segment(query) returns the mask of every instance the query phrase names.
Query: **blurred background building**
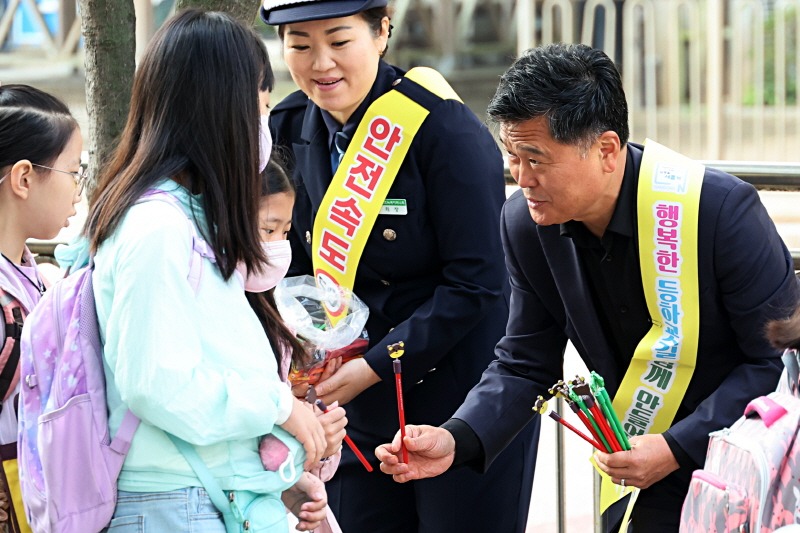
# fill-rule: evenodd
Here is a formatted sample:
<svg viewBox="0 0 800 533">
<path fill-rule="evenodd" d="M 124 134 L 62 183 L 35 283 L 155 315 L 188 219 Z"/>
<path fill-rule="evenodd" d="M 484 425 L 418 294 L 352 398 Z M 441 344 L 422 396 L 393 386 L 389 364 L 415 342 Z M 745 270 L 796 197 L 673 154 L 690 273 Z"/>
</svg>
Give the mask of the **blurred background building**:
<svg viewBox="0 0 800 533">
<path fill-rule="evenodd" d="M 520 51 L 538 44 L 557 41 L 582 42 L 604 49 L 617 63 L 623 75 L 631 110 L 632 140 L 640 141 L 649 136 L 695 158 L 776 161 L 797 161 L 794 148 L 800 135 L 800 107 L 798 103 L 800 0 L 392 0 L 394 33 L 388 59 L 402 66 L 427 65 L 441 69 L 477 114 L 482 117 L 500 74 Z M 0 23 L 0 81 L 28 81 L 46 86 L 79 109 L 83 90 L 83 69 L 79 16 L 75 3 L 67 0 L 2 0 Z M 138 48 L 140 52 L 156 27 L 172 12 L 174 0 L 136 0 Z M 256 22 L 270 48 L 276 67 L 283 74 L 275 95 L 278 99 L 294 88 L 281 66 L 280 45 L 273 30 Z"/>
</svg>

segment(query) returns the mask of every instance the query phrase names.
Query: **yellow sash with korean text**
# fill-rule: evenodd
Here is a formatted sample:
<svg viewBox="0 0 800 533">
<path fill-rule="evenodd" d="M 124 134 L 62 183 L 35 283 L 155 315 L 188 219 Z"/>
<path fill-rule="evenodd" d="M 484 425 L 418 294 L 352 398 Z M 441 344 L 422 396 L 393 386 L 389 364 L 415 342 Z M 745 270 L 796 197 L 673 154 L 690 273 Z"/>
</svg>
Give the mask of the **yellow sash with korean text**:
<svg viewBox="0 0 800 533">
<path fill-rule="evenodd" d="M 670 427 L 691 380 L 695 368 L 700 326 L 698 269 L 698 222 L 700 197 L 705 166 L 648 139 L 645 144 L 639 175 L 637 202 L 639 257 L 645 298 L 653 326 L 636 347 L 633 358 L 613 401 L 613 408 L 618 415 L 628 436 L 662 433 Z M 630 492 L 638 492 L 638 489 L 616 485 L 604 474 L 601 489 L 601 512 Z M 628 508 L 628 516 L 635 501 L 635 493 Z"/>
<path fill-rule="evenodd" d="M 372 103 L 361 120 L 326 193 L 314 221 L 312 245 L 312 261 L 316 282 L 325 292 L 324 308 L 333 326 L 345 316 L 359 261 L 369 235 L 394 180 L 415 136 L 429 114 L 427 109 L 397 90 L 390 90 Z M 443 99 L 461 100 L 440 73 L 430 68 L 418 67 L 407 72 L 406 77 Z"/>
</svg>

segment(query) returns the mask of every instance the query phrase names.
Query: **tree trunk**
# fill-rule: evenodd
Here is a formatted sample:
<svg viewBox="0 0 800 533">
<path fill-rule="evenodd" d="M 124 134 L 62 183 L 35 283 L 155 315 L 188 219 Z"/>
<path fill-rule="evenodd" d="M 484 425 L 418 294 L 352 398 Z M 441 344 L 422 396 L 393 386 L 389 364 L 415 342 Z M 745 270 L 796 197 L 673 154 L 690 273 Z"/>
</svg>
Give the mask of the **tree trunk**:
<svg viewBox="0 0 800 533">
<path fill-rule="evenodd" d="M 85 57 L 87 112 L 89 119 L 89 181 L 88 194 L 91 199 L 96 181 L 97 170 L 110 154 L 125 124 L 129 106 L 134 69 L 135 37 L 135 14 L 132 0 L 80 0 Z"/>
<path fill-rule="evenodd" d="M 252 0 L 177 0 L 176 5 L 176 10 L 192 7 L 200 8 L 213 11 L 223 11 L 230 14 L 249 26 L 253 25 L 258 12 L 258 4 Z"/>
</svg>

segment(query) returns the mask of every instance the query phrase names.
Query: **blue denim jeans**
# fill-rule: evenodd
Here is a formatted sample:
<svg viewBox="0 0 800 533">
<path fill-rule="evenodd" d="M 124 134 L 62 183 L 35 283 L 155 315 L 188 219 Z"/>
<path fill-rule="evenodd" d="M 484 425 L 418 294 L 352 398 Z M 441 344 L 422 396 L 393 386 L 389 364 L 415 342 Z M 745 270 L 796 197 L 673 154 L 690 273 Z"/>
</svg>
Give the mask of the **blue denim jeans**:
<svg viewBox="0 0 800 533">
<path fill-rule="evenodd" d="M 149 533 L 172 532 L 211 533 L 225 533 L 226 529 L 221 514 L 216 508 L 203 488 L 193 487 L 168 492 L 150 493 L 118 492 L 117 505 L 107 533 Z"/>
<path fill-rule="evenodd" d="M 115 511 L 107 533 L 181 533 L 227 533 L 221 514 L 212 502 L 203 488 L 192 487 L 168 492 L 150 493 L 139 493 L 119 491 Z M 285 509 L 279 498 L 269 495 L 257 495 L 247 492 L 237 492 L 236 496 L 246 517 L 251 521 L 251 533 L 285 533 L 288 529 Z"/>
</svg>

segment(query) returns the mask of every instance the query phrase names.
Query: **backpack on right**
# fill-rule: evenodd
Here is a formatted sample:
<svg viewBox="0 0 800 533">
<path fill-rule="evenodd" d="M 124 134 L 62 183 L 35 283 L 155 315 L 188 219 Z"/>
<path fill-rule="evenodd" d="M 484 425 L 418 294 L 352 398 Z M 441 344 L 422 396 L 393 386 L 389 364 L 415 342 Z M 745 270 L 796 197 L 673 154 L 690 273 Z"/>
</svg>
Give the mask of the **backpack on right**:
<svg viewBox="0 0 800 533">
<path fill-rule="evenodd" d="M 711 433 L 704 469 L 693 472 L 689 490 L 683 505 L 680 528 L 681 533 L 735 532 L 740 533 L 768 533 L 793 524 L 800 524 L 800 410 L 800 356 L 796 350 L 787 350 L 783 357 L 786 366 L 776 391 L 754 400 L 746 407 L 744 415 L 730 427 Z"/>
</svg>

